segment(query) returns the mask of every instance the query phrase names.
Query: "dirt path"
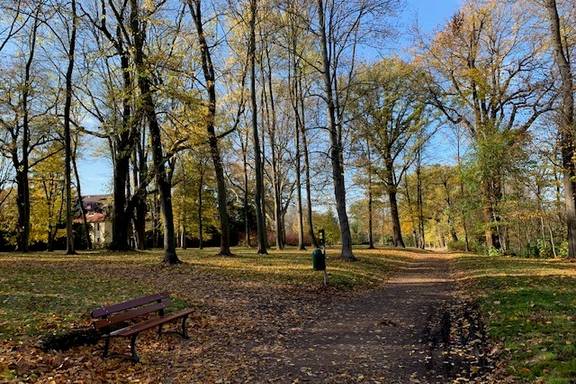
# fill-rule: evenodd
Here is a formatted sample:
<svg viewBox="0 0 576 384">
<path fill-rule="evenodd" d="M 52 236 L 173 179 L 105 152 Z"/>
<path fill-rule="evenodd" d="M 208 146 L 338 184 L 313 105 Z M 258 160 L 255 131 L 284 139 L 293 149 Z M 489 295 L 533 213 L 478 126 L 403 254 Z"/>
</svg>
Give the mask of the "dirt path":
<svg viewBox="0 0 576 384">
<path fill-rule="evenodd" d="M 282 348 L 265 360 L 266 371 L 260 372 L 262 381 L 283 382 L 346 383 L 350 382 L 397 383 L 444 383 L 447 379 L 444 372 L 430 363 L 432 353 L 426 340 L 431 338 L 430 322 L 451 299 L 453 286 L 449 270 L 450 255 L 423 253 L 404 263 L 385 287 L 334 305 L 326 309 L 324 318 L 313 322 L 304 328 L 291 329 L 289 337 L 282 344 Z"/>
</svg>

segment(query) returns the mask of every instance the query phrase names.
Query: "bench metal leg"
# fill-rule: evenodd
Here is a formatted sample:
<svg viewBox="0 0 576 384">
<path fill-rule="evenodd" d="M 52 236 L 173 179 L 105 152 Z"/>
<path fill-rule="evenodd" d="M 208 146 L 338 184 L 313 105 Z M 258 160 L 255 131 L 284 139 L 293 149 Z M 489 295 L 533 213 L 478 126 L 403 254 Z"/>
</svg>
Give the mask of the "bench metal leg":
<svg viewBox="0 0 576 384">
<path fill-rule="evenodd" d="M 161 336 L 162 332 L 163 325 L 161 323 L 158 327 L 158 329 L 157 333 L 159 337 Z"/>
<path fill-rule="evenodd" d="M 104 337 L 105 341 L 103 355 L 104 358 L 108 357 L 109 352 L 110 338 L 109 336 L 106 336 Z"/>
<path fill-rule="evenodd" d="M 189 337 L 187 331 L 186 323 L 188 316 L 184 316 L 182 319 L 182 325 L 181 323 L 182 328 L 182 332 L 181 335 L 184 339 L 188 339 Z"/>
<path fill-rule="evenodd" d="M 138 334 L 131 336 L 131 344 L 130 342 L 131 350 L 131 359 L 134 363 L 138 363 L 140 361 L 139 357 L 137 353 L 136 346 L 136 341 Z"/>
</svg>

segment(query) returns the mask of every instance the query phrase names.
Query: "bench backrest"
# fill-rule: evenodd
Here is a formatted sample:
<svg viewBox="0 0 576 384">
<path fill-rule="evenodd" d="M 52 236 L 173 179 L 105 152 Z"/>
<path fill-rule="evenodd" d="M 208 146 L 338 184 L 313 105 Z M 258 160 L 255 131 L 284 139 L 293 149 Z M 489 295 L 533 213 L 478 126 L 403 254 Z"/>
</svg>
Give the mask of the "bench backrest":
<svg viewBox="0 0 576 384">
<path fill-rule="evenodd" d="M 91 316 L 93 320 L 93 326 L 97 329 L 105 328 L 120 323 L 146 315 L 153 312 L 159 312 L 161 315 L 170 302 L 170 298 L 168 293 L 165 292 L 137 298 L 120 303 L 107 306 L 103 306 L 92 311 Z"/>
</svg>

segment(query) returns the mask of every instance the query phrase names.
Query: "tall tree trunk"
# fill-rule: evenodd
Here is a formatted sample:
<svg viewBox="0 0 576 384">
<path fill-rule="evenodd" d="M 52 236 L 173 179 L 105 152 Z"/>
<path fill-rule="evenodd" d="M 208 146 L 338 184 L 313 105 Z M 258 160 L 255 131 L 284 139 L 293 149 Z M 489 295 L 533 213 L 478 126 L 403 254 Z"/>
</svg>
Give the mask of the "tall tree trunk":
<svg viewBox="0 0 576 384">
<path fill-rule="evenodd" d="M 295 154 L 296 162 L 295 166 L 296 170 L 297 213 L 298 221 L 298 250 L 305 250 L 304 237 L 304 231 L 303 208 L 302 197 L 301 174 L 301 159 L 300 134 L 302 122 L 300 118 L 298 95 L 298 78 L 302 75 L 299 71 L 298 64 L 296 57 L 297 42 L 293 25 L 291 22 L 291 48 L 288 52 L 290 59 L 291 67 L 289 70 L 289 80 L 290 98 L 295 120 Z"/>
<path fill-rule="evenodd" d="M 124 91 L 122 99 L 122 131 L 117 134 L 113 139 L 114 145 L 113 151 L 114 157 L 113 203 L 112 218 L 112 239 L 109 248 L 118 251 L 125 251 L 130 249 L 128 238 L 129 216 L 126 211 L 127 200 L 126 193 L 126 188 L 129 178 L 130 146 L 130 132 L 133 128 L 132 113 L 132 109 L 130 95 L 132 91 L 132 78 L 130 74 L 130 64 L 128 54 L 121 44 L 117 49 L 120 56 L 120 64 L 122 71 Z"/>
<path fill-rule="evenodd" d="M 245 233 L 245 246 L 251 247 L 250 238 L 249 208 L 249 191 L 248 168 L 247 154 L 248 136 L 242 144 L 243 173 L 243 181 L 244 185 L 243 198 L 244 223 Z"/>
<path fill-rule="evenodd" d="M 560 139 L 564 180 L 564 188 L 568 246 L 568 257 L 571 259 L 576 259 L 576 168 L 574 162 L 574 158 L 576 150 L 576 140 L 574 130 L 574 94 L 573 86 L 574 80 L 566 48 L 562 39 L 560 20 L 558 13 L 556 0 L 547 0 L 545 4 L 549 15 L 552 41 L 555 60 L 561 77 L 562 83 L 561 92 L 562 98 L 560 118 Z"/>
<path fill-rule="evenodd" d="M 382 246 L 387 245 L 387 233 L 388 235 L 387 227 L 386 223 L 388 222 L 387 219 L 387 214 L 386 207 L 382 207 L 384 208 L 381 211 L 381 224 L 382 222 L 381 231 L 381 242 L 380 242 Z"/>
<path fill-rule="evenodd" d="M 372 171 L 371 152 L 370 143 L 367 139 L 366 145 L 367 144 L 368 176 L 368 221 L 368 242 L 369 240 L 368 249 L 375 249 L 374 243 L 373 234 L 373 198 L 372 175 Z"/>
<path fill-rule="evenodd" d="M 298 250 L 305 250 L 306 248 L 304 242 L 304 234 L 303 211 L 302 196 L 301 183 L 301 179 L 300 138 L 300 129 L 299 124 L 296 124 L 295 131 L 295 145 L 296 167 L 296 178 L 297 200 L 298 231 Z M 298 117 L 295 121 L 299 121 Z M 295 111 L 297 112 L 297 108 Z"/>
<path fill-rule="evenodd" d="M 186 167 L 183 161 L 182 164 L 182 178 L 183 176 L 182 185 L 182 190 L 180 202 L 180 237 L 179 235 L 180 242 L 180 247 L 183 249 L 187 249 L 187 230 L 186 232 L 187 216 L 188 218 L 186 207 L 186 198 L 188 194 L 187 188 L 188 182 L 188 178 L 186 172 Z"/>
<path fill-rule="evenodd" d="M 328 125 L 330 136 L 331 145 L 330 154 L 334 187 L 334 192 L 339 223 L 342 245 L 341 256 L 344 260 L 351 261 L 355 260 L 352 250 L 352 239 L 346 207 L 346 194 L 344 174 L 344 166 L 342 162 L 343 152 L 341 137 L 340 132 L 336 119 L 335 98 L 339 96 L 333 94 L 333 75 L 331 71 L 331 64 L 328 52 L 328 47 L 325 17 L 323 0 L 317 0 L 320 29 L 321 51 L 323 69 L 323 76 L 328 113 Z"/>
<path fill-rule="evenodd" d="M 152 197 L 153 201 L 153 231 L 152 248 L 160 248 L 161 223 L 160 214 L 160 210 L 159 193 L 156 186 L 156 191 L 154 192 Z"/>
<path fill-rule="evenodd" d="M 459 128 L 457 128 L 457 161 L 459 172 L 460 201 L 464 200 L 465 196 L 464 177 L 462 166 L 460 147 L 460 143 L 461 137 Z M 464 233 L 465 241 L 465 250 L 466 252 L 470 251 L 468 231 L 467 224 L 467 217 L 466 212 L 464 206 L 460 203 L 462 223 Z"/>
<path fill-rule="evenodd" d="M 458 238 L 456 230 L 452 216 L 452 202 L 450 196 L 450 192 L 447 179 L 443 179 L 442 182 L 444 188 L 445 194 L 445 199 L 447 206 L 448 210 L 447 215 L 447 219 L 451 238 L 453 242 L 457 242 Z"/>
<path fill-rule="evenodd" d="M 547 227 L 548 227 L 550 238 L 550 242 L 552 250 L 553 256 L 555 258 L 558 256 L 556 250 L 555 241 L 551 226 L 550 227 L 550 223 L 548 223 Z"/>
<path fill-rule="evenodd" d="M 57 233 L 58 225 L 50 223 L 49 225 L 48 250 L 50 252 L 54 251 L 54 245 Z M 60 202 L 59 206 L 58 215 L 56 218 L 56 224 L 61 222 L 64 205 L 65 194 L 64 191 L 64 185 L 62 184 L 59 195 L 60 195 Z M 56 204 L 55 202 L 52 204 Z M 54 194 L 51 195 L 54 196 Z"/>
<path fill-rule="evenodd" d="M 390 208 L 393 242 L 393 246 L 398 247 L 405 248 L 405 246 L 402 235 L 399 213 L 397 198 L 397 186 L 393 161 L 388 150 L 388 154 L 385 159 L 386 175 L 386 185 Z"/>
<path fill-rule="evenodd" d="M 568 258 L 572 259 L 576 259 L 576 181 L 576 170 L 573 162 L 574 152 L 574 148 L 571 149 L 563 148 L 563 156 L 564 180 L 563 184 L 564 186 L 566 219 L 566 223 L 568 231 L 567 235 L 568 243 Z"/>
<path fill-rule="evenodd" d="M 441 221 L 439 217 L 437 217 L 435 218 L 436 224 L 436 230 L 438 241 L 438 248 L 445 248 L 446 244 L 444 233 L 444 232 L 440 230 L 440 223 Z"/>
<path fill-rule="evenodd" d="M 265 114 L 268 129 L 267 129 L 270 140 L 270 145 L 272 172 L 272 180 L 274 208 L 275 239 L 277 249 L 283 249 L 285 245 L 283 234 L 283 227 L 281 218 L 282 214 L 282 188 L 280 179 L 279 162 L 277 153 L 276 140 L 275 136 L 276 132 L 276 118 L 271 78 L 269 78 L 269 98 L 265 85 L 262 86 L 261 99 L 262 109 Z M 263 66 L 261 70 L 262 76 L 262 84 L 266 83 Z M 264 165 L 265 161 L 263 158 L 262 167 L 262 173 L 264 173 Z M 265 218 L 265 205 L 263 205 L 263 215 Z M 265 138 L 264 131 L 262 137 L 263 143 Z M 262 152 L 264 155 L 264 148 Z"/>
<path fill-rule="evenodd" d="M 206 87 L 208 95 L 208 114 L 206 117 L 206 126 L 211 155 L 214 167 L 217 185 L 218 209 L 220 224 L 221 241 L 219 254 L 223 256 L 231 256 L 230 246 L 229 219 L 227 204 L 227 193 L 223 166 L 218 145 L 218 138 L 215 133 L 216 102 L 215 79 L 214 70 L 209 47 L 207 43 L 203 25 L 201 10 L 201 0 L 187 0 L 188 5 L 195 25 L 202 58 L 202 69 L 206 83 Z"/>
<path fill-rule="evenodd" d="M 117 156 L 114 163 L 113 197 L 112 218 L 112 241 L 109 248 L 118 251 L 125 251 L 130 249 L 128 241 L 128 223 L 129 217 L 127 217 L 125 209 L 126 207 L 126 186 L 128 178 L 129 168 L 129 157 L 123 156 Z"/>
<path fill-rule="evenodd" d="M 129 157 L 119 155 L 115 152 L 113 164 L 113 184 L 112 220 L 112 237 L 111 242 L 108 247 L 112 250 L 121 251 L 132 249 L 129 241 L 130 217 L 127 211 L 127 204 L 130 199 L 127 186 L 129 182 L 129 177 L 130 161 Z"/>
<path fill-rule="evenodd" d="M 283 249 L 285 245 L 283 234 L 282 213 L 282 184 L 280 176 L 280 163 L 276 145 L 277 145 L 275 136 L 276 126 L 276 118 L 273 103 L 273 95 L 271 86 L 269 90 L 270 98 L 270 103 L 272 112 L 270 120 L 272 124 L 269 124 L 270 150 L 272 169 L 273 188 L 274 192 L 273 196 L 274 200 L 274 211 L 276 242 L 277 249 Z"/>
<path fill-rule="evenodd" d="M 267 81 L 268 87 L 269 104 L 267 99 L 264 98 L 270 140 L 270 144 L 273 179 L 275 215 L 276 233 L 276 241 L 278 249 L 282 249 L 286 246 L 285 212 L 282 200 L 283 184 L 281 167 L 282 163 L 281 155 L 278 150 L 276 139 L 276 127 L 277 123 L 276 106 L 274 95 L 274 89 L 272 79 L 272 68 L 268 41 L 262 36 L 262 41 L 264 45 L 263 52 L 265 52 L 267 69 L 266 72 L 263 68 L 264 60 L 262 56 L 262 71 L 263 83 Z M 301 242 L 299 242 L 299 248 L 303 246 L 303 237 Z M 289 80 L 289 87 L 293 86 L 290 78 Z M 265 87 L 263 87 L 263 95 L 266 96 Z M 263 165 L 266 163 L 263 157 Z M 263 146 L 263 155 L 264 157 L 264 144 Z M 263 78 L 266 74 L 266 80 Z"/>
<path fill-rule="evenodd" d="M 144 53 L 145 31 L 140 19 L 137 0 L 131 0 L 130 24 L 133 37 L 134 51 L 134 61 L 136 70 L 138 77 L 138 85 L 141 95 L 142 108 L 148 122 L 151 142 L 152 156 L 156 181 L 159 191 L 161 202 L 161 208 L 163 221 L 164 239 L 164 256 L 163 263 L 170 265 L 181 263 L 176 254 L 174 220 L 171 193 L 171 187 L 166 170 L 162 144 L 160 127 L 158 122 L 152 93 L 150 75 L 144 59 Z"/>
<path fill-rule="evenodd" d="M 304 158 L 305 181 L 306 187 L 305 186 L 306 193 L 306 212 L 310 239 L 313 247 L 317 249 L 319 245 L 315 234 L 313 222 L 313 216 L 311 192 L 310 162 L 309 157 L 308 142 L 306 128 L 305 110 L 304 99 L 304 94 L 302 86 L 302 75 L 298 77 L 298 96 L 300 103 L 301 125 L 300 124 Z"/>
<path fill-rule="evenodd" d="M 22 87 L 22 97 L 21 101 L 22 109 L 22 124 L 21 159 L 18 161 L 18 151 L 14 149 L 12 157 L 16 173 L 17 195 L 16 201 L 18 214 L 16 235 L 17 247 L 18 251 L 23 252 L 28 252 L 29 248 L 30 226 L 30 199 L 29 180 L 28 176 L 29 170 L 30 136 L 29 106 L 28 105 L 31 87 L 32 65 L 34 60 L 37 38 L 37 34 L 39 22 L 38 13 L 40 8 L 38 6 L 30 38 L 30 51 L 26 62 L 25 69 L 24 87 Z M 15 149 L 19 143 L 14 142 Z"/>
<path fill-rule="evenodd" d="M 43 188 L 47 211 L 47 220 L 48 224 L 47 233 L 47 251 L 51 253 L 54 249 L 54 241 L 53 232 L 55 225 L 53 224 L 54 220 L 54 212 L 56 203 L 55 198 L 55 192 L 54 181 L 50 180 L 48 185 L 46 180 L 42 180 L 42 188 Z"/>
<path fill-rule="evenodd" d="M 206 170 L 202 169 L 200 174 L 200 178 L 198 190 L 198 213 L 197 211 L 198 229 L 199 249 L 203 249 L 203 200 L 204 178 L 204 174 Z"/>
<path fill-rule="evenodd" d="M 78 200 L 78 203 L 82 218 L 83 229 L 85 237 L 87 249 L 92 249 L 92 244 L 90 234 L 90 230 L 88 222 L 87 223 L 86 212 L 83 202 L 83 196 L 81 190 L 81 186 L 79 174 L 77 164 L 77 144 L 74 149 L 73 155 L 71 159 L 75 176 L 76 184 L 76 188 Z M 78 137 L 76 141 L 78 142 Z"/>
<path fill-rule="evenodd" d="M 421 150 L 419 150 L 417 154 L 416 171 L 416 177 L 418 217 L 418 229 L 420 241 L 420 248 L 424 250 L 426 246 L 425 231 L 425 226 L 423 210 L 423 192 L 422 188 L 421 165 Z"/>
<path fill-rule="evenodd" d="M 52 224 L 49 224 L 48 228 L 47 237 L 47 252 L 53 252 L 54 250 L 54 238 L 53 233 Z"/>
<path fill-rule="evenodd" d="M 395 187 L 388 187 L 388 194 L 389 200 L 393 234 L 393 246 L 398 247 L 404 248 L 405 246 L 402 236 L 401 229 L 398 206 L 397 197 L 397 192 Z"/>
<path fill-rule="evenodd" d="M 452 241 L 455 242 L 459 241 L 456 230 L 454 224 L 453 220 L 450 214 L 449 213 L 447 219 L 448 221 L 449 229 Z"/>
<path fill-rule="evenodd" d="M 180 247 L 185 250 L 186 248 L 187 250 L 187 236 L 186 229 L 185 214 L 184 217 L 182 219 L 180 230 Z"/>
<path fill-rule="evenodd" d="M 564 222 L 565 216 L 562 207 L 563 206 L 562 199 L 563 171 L 557 172 L 555 168 L 553 171 L 555 188 L 555 202 L 557 217 L 560 222 Z M 554 159 L 558 161 L 558 158 Z"/>
<path fill-rule="evenodd" d="M 482 212 L 485 225 L 484 233 L 485 237 L 486 247 L 489 248 L 501 249 L 502 247 L 498 225 L 499 217 L 495 207 L 500 199 L 499 182 L 493 177 L 486 177 L 482 184 L 482 195 L 483 205 Z"/>
<path fill-rule="evenodd" d="M 265 174 L 266 154 L 266 137 L 265 132 L 266 131 L 262 130 L 261 138 L 262 140 L 261 145 L 262 151 L 261 149 L 262 161 L 261 173 L 264 177 Z M 263 188 L 262 193 L 262 216 L 267 229 L 266 202 L 266 188 Z M 265 242 L 265 247 L 266 249 L 270 248 L 268 237 L 268 233 L 266 229 L 264 238 Z"/>
<path fill-rule="evenodd" d="M 65 184 L 66 206 L 66 254 L 70 255 L 75 254 L 74 241 L 73 220 L 72 191 L 72 183 L 71 179 L 72 175 L 72 149 L 70 124 L 72 96 L 72 86 L 74 65 L 76 38 L 77 21 L 76 6 L 76 0 L 71 0 L 72 24 L 68 52 L 68 65 L 66 75 L 64 115 L 64 132 L 65 166 Z"/>
<path fill-rule="evenodd" d="M 15 176 L 17 189 L 16 203 L 18 212 L 16 238 L 17 242 L 17 250 L 20 252 L 28 252 L 29 246 L 30 224 L 30 198 L 28 172 L 28 164 L 27 155 L 23 156 L 22 165 L 15 165 L 15 169 L 18 169 Z"/>
<path fill-rule="evenodd" d="M 147 193 L 142 191 L 141 196 L 136 197 L 138 201 L 135 208 L 134 219 L 134 228 L 136 236 L 136 246 L 138 250 L 143 250 L 147 248 L 146 241 L 146 219 L 147 207 L 145 195 Z"/>
<path fill-rule="evenodd" d="M 145 148 L 142 144 L 145 140 L 145 130 L 143 130 L 136 144 L 133 156 L 133 169 L 134 189 L 136 192 L 131 198 L 135 200 L 134 205 L 134 211 L 132 215 L 137 249 L 142 250 L 146 249 L 146 221 L 147 205 L 146 198 L 147 192 L 146 188 L 143 188 L 143 184 L 146 183 L 147 171 Z"/>
<path fill-rule="evenodd" d="M 411 195 L 410 196 L 410 191 L 407 177 L 405 177 L 404 180 L 404 184 L 406 200 L 408 207 L 412 228 L 412 234 L 414 246 L 418 248 L 420 247 L 419 238 L 419 237 L 416 230 L 417 229 L 417 225 L 414 217 L 414 213 Z"/>
<path fill-rule="evenodd" d="M 266 227 L 262 209 L 263 203 L 263 190 L 264 190 L 260 141 L 258 130 L 256 90 L 256 66 L 255 61 L 256 57 L 256 39 L 255 34 L 256 26 L 257 0 L 250 0 L 250 10 L 251 12 L 249 25 L 250 31 L 250 40 L 249 44 L 251 73 L 251 95 L 252 117 L 252 127 L 254 151 L 255 163 L 256 185 L 255 198 L 257 229 L 257 243 L 258 245 L 257 254 L 267 254 L 266 243 Z"/>
</svg>

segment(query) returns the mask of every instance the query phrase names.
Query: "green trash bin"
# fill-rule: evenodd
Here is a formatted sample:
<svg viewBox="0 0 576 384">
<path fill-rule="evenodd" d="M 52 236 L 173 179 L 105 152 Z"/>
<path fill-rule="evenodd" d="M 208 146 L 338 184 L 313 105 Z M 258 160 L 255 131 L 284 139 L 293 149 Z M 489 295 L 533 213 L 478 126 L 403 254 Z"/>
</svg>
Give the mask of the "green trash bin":
<svg viewBox="0 0 576 384">
<path fill-rule="evenodd" d="M 312 259 L 313 269 L 317 271 L 325 271 L 326 269 L 326 264 L 325 255 L 321 249 L 317 248 L 313 251 L 312 255 Z"/>
</svg>

